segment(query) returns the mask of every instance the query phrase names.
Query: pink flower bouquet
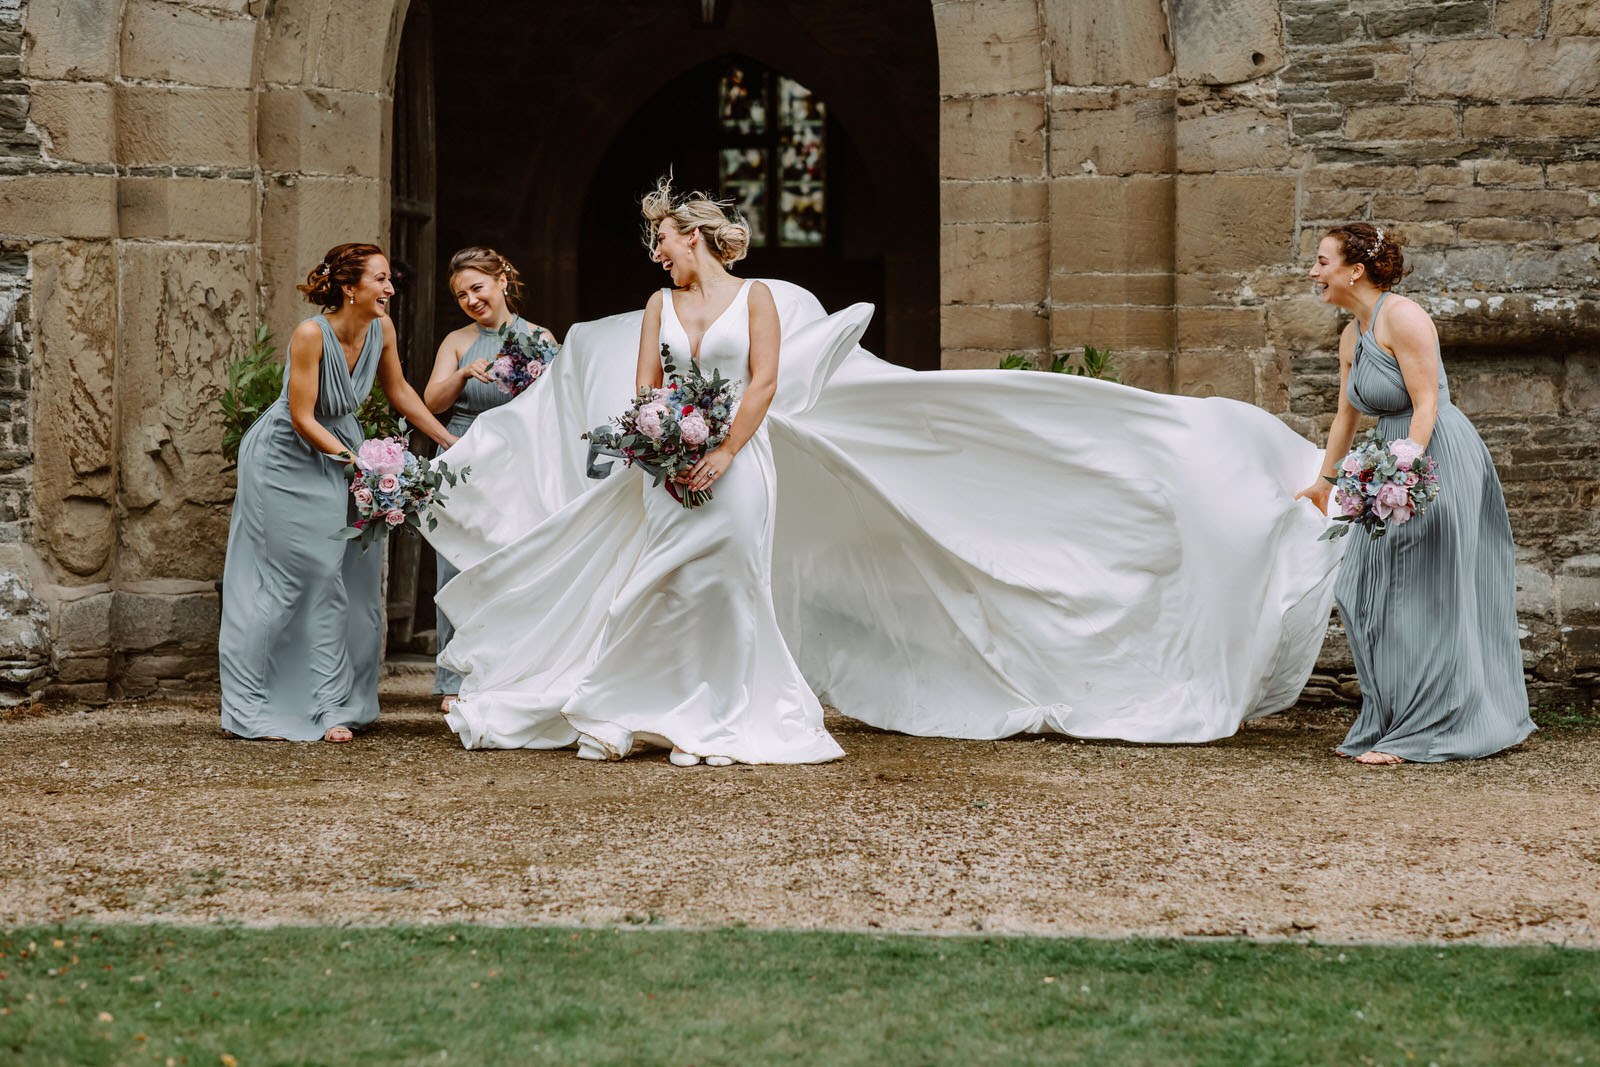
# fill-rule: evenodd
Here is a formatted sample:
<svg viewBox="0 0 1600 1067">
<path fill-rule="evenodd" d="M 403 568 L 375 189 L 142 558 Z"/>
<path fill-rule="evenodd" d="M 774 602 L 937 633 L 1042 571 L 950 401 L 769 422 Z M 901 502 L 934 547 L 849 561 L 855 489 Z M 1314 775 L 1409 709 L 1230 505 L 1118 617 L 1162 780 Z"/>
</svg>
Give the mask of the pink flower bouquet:
<svg viewBox="0 0 1600 1067">
<path fill-rule="evenodd" d="M 514 397 L 519 395 L 539 379 L 558 352 L 558 347 L 542 335 L 529 337 L 515 330 L 509 322 L 499 328 L 502 346 L 492 365 L 491 374 L 497 389 Z"/>
<path fill-rule="evenodd" d="M 678 473 L 690 470 L 705 454 L 719 446 L 727 436 L 737 404 L 737 386 L 717 371 L 708 380 L 693 361 L 687 373 L 680 374 L 674 365 L 668 344 L 661 345 L 666 384 L 656 390 L 641 390 L 628 409 L 609 423 L 582 436 L 591 442 L 591 475 L 602 478 L 609 465 L 599 469 L 593 465 L 593 455 L 612 455 L 653 475 L 656 486 L 665 485 L 669 493 L 686 508 L 697 507 L 713 498 L 710 490 L 685 490 L 672 479 Z"/>
<path fill-rule="evenodd" d="M 390 529 L 408 526 L 419 530 L 428 507 L 445 501 L 444 485 L 454 486 L 469 473 L 470 468 L 464 468 L 457 474 L 444 463 L 417 456 L 408 450 L 402 436 L 364 440 L 352 460 L 344 465 L 357 516 L 355 523 L 330 535 L 335 540 L 359 540 L 363 550 Z M 436 520 L 430 514 L 426 519 L 430 530 L 436 526 Z"/>
<path fill-rule="evenodd" d="M 1321 539 L 1332 539 L 1344 535 L 1354 526 L 1361 526 L 1373 540 L 1383 536 L 1390 526 L 1401 524 L 1422 513 L 1438 494 L 1437 463 L 1413 440 L 1406 438 L 1386 443 L 1375 427 L 1341 460 L 1338 475 L 1327 479 L 1334 485 L 1335 523 L 1322 534 Z"/>
</svg>

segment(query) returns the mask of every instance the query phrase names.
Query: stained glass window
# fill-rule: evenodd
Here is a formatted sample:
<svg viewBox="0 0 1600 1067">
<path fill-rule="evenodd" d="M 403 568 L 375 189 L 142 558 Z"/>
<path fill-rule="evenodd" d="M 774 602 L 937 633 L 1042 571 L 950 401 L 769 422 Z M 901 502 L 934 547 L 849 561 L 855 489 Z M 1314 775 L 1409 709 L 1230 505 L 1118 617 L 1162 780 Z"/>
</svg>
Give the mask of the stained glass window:
<svg viewBox="0 0 1600 1067">
<path fill-rule="evenodd" d="M 720 194 L 735 201 L 752 226 L 752 246 L 815 247 L 823 246 L 826 236 L 826 104 L 794 79 L 774 75 L 752 64 L 729 62 L 720 80 L 718 101 L 722 146 L 719 156 Z"/>
</svg>

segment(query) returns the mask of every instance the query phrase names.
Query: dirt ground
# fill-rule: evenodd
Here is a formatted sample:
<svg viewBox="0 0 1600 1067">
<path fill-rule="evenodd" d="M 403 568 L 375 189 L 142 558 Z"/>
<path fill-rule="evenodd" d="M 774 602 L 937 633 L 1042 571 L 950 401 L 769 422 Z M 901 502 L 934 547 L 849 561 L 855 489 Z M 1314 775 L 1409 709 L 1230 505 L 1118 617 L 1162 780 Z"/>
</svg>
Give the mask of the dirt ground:
<svg viewBox="0 0 1600 1067">
<path fill-rule="evenodd" d="M 389 683 L 380 723 L 349 745 L 242 742 L 219 731 L 214 700 L 140 702 L 93 710 L 39 709 L 0 721 L 5 787 L 0 803 L 0 925 L 64 919 L 331 923 L 474 921 L 1166 935 L 1239 935 L 1360 941 L 1463 940 L 1600 946 L 1600 737 L 1592 731 L 1548 731 L 1502 757 L 1462 764 L 1370 769 L 1329 755 L 1347 723 L 1335 715 L 1297 711 L 1248 725 L 1236 738 L 1205 746 L 1136 746 L 1055 738 L 981 743 L 910 738 L 830 719 L 848 758 L 822 767 L 672 768 L 661 755 L 594 765 L 565 752 L 464 752 L 416 683 Z"/>
</svg>

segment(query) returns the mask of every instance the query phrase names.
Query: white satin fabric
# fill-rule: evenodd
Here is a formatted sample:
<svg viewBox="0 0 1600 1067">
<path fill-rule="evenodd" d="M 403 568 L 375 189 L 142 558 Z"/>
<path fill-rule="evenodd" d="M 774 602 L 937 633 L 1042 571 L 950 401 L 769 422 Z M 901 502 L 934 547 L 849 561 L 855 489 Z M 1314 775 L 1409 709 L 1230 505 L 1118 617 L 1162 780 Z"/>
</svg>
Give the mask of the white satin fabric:
<svg viewBox="0 0 1600 1067">
<path fill-rule="evenodd" d="M 979 739 L 1042 731 L 1146 742 L 1200 742 L 1231 735 L 1242 721 L 1292 705 L 1313 665 L 1325 630 L 1342 542 L 1318 542 L 1327 519 L 1292 494 L 1315 478 L 1321 453 L 1263 410 L 1231 400 L 1175 397 L 1077 377 L 1010 371 L 911 372 L 882 362 L 856 345 L 873 309 L 863 303 L 829 316 L 807 291 L 769 280 L 782 321 L 779 388 L 765 423 L 776 482 L 770 588 L 782 639 L 676 602 L 661 612 L 642 610 L 670 569 L 694 555 L 665 552 L 644 497 L 666 494 L 622 466 L 602 483 L 586 479 L 583 432 L 620 410 L 631 394 L 642 312 L 575 325 L 545 379 L 510 404 L 486 413 L 444 458 L 473 472 L 452 494 L 431 540 L 463 573 L 441 591 L 438 603 L 458 628 L 441 661 L 464 675 L 463 700 L 448 719 L 467 747 L 562 747 L 577 736 L 562 710 L 575 695 L 593 694 L 580 721 L 642 730 L 630 715 L 671 718 L 657 681 L 667 669 L 676 694 L 696 678 L 714 679 L 735 629 L 757 646 L 779 694 L 711 694 L 706 701 L 768 702 L 777 721 L 810 724 L 810 703 L 788 687 L 783 664 L 791 654 L 814 694 L 856 720 L 912 734 Z M 647 663 L 600 662 L 623 601 L 647 629 L 631 636 Z M 729 469 L 762 467 L 769 453 L 745 449 Z M 719 738 L 717 753 L 752 759 Z M 703 515 L 714 523 L 725 485 Z"/>
</svg>

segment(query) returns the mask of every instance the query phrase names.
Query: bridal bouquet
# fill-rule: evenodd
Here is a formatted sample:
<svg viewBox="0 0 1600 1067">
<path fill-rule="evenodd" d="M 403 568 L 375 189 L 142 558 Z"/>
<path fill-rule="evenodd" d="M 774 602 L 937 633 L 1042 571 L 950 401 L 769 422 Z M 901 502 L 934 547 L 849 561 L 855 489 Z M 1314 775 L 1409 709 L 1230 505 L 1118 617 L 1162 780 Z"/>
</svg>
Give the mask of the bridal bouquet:
<svg viewBox="0 0 1600 1067">
<path fill-rule="evenodd" d="M 674 482 L 673 476 L 691 469 L 705 454 L 719 446 L 727 436 L 737 399 L 736 383 L 722 377 L 719 369 L 708 380 L 694 361 L 686 373 L 678 373 L 667 344 L 660 346 L 666 382 L 660 389 L 642 389 L 626 411 L 606 425 L 584 434 L 594 452 L 615 456 L 646 471 L 687 509 L 696 507 L 713 498 L 711 490 L 688 490 Z"/>
<path fill-rule="evenodd" d="M 1319 539 L 1332 539 L 1344 535 L 1355 525 L 1365 529 L 1373 540 L 1382 537 L 1391 525 L 1399 525 L 1424 512 L 1440 491 L 1435 460 L 1423 455 L 1422 447 L 1407 437 L 1387 444 L 1375 428 L 1367 433 L 1341 462 L 1338 476 L 1326 479 L 1336 486 L 1334 497 L 1336 507 L 1335 522 L 1343 524 L 1329 527 Z"/>
<path fill-rule="evenodd" d="M 359 540 L 363 550 L 389 529 L 407 525 L 420 529 L 425 509 L 445 501 L 444 485 L 454 486 L 469 473 L 470 468 L 464 468 L 457 474 L 444 463 L 417 456 L 407 449 L 404 436 L 366 439 L 344 469 L 357 512 L 357 522 L 330 535 L 336 540 Z M 430 531 L 438 524 L 430 514 L 426 520 Z"/>
<path fill-rule="evenodd" d="M 503 344 L 493 363 L 491 373 L 497 389 L 514 397 L 521 393 L 538 380 L 558 352 L 558 347 L 542 334 L 532 337 L 516 331 L 509 321 L 497 328 Z"/>
</svg>

